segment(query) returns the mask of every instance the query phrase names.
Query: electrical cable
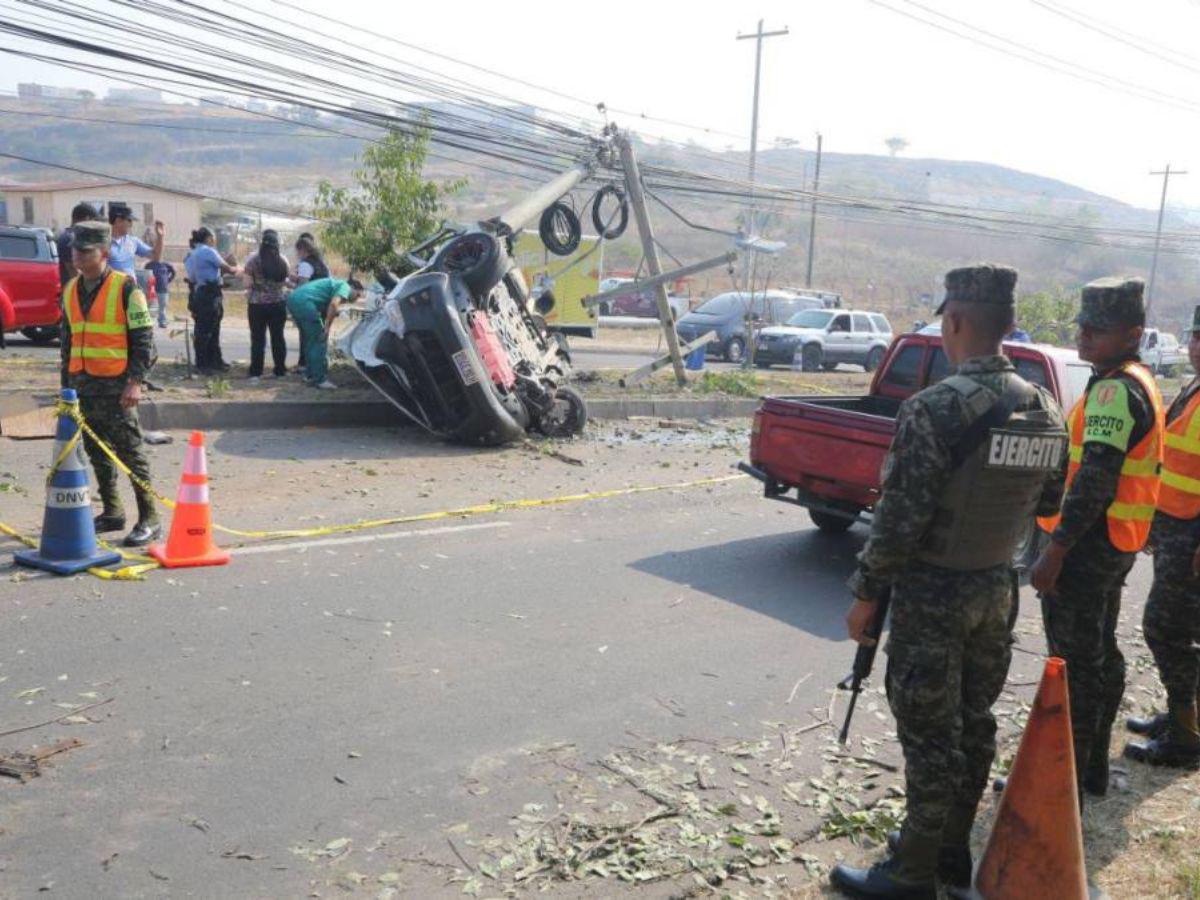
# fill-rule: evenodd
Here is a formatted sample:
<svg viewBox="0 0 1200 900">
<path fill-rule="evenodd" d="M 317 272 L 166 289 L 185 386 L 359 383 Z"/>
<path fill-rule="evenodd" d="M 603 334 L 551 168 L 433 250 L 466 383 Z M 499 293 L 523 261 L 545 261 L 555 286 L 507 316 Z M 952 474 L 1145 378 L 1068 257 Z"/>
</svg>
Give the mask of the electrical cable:
<svg viewBox="0 0 1200 900">
<path fill-rule="evenodd" d="M 592 213 L 592 223 L 597 234 L 607 240 L 616 240 L 624 233 L 629 223 L 629 208 L 627 199 L 623 190 L 615 184 L 605 184 L 596 192 L 591 201 Z M 601 214 L 601 207 L 605 198 L 611 196 L 617 200 L 617 208 L 606 221 Z M 609 226 L 615 216 L 618 223 L 614 226 Z"/>
<path fill-rule="evenodd" d="M 577 212 L 561 200 L 552 204 L 543 211 L 539 223 L 538 233 L 545 247 L 552 253 L 559 256 L 568 256 L 578 248 L 582 237 L 582 227 Z"/>
</svg>

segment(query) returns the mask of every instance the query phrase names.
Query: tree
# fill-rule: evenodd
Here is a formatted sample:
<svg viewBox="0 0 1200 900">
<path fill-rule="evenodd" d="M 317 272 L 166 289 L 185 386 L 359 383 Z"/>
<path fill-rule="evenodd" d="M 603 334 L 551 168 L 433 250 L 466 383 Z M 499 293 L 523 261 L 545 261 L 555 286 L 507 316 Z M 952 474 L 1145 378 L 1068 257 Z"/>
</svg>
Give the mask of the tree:
<svg viewBox="0 0 1200 900">
<path fill-rule="evenodd" d="M 1017 303 L 1017 322 L 1027 332 L 1035 342 L 1052 344 L 1062 346 L 1071 344 L 1075 328 L 1074 320 L 1077 313 L 1077 303 L 1074 295 L 1062 288 L 1025 295 Z"/>
<path fill-rule="evenodd" d="M 402 274 L 411 269 L 402 254 L 404 250 L 426 238 L 438 227 L 445 197 L 460 189 L 467 183 L 461 180 L 439 184 L 425 179 L 422 174 L 428 146 L 428 132 L 423 129 L 412 130 L 390 129 L 384 139 L 367 147 L 361 156 L 361 166 L 353 172 L 354 188 L 335 188 L 327 181 L 320 182 L 314 206 L 315 217 L 328 221 L 321 232 L 325 245 L 344 258 L 353 271 L 377 272 L 384 269 Z"/>
<path fill-rule="evenodd" d="M 886 139 L 884 142 L 888 149 L 891 157 L 895 157 L 909 146 L 909 142 L 905 138 L 898 136 L 893 136 Z"/>
</svg>

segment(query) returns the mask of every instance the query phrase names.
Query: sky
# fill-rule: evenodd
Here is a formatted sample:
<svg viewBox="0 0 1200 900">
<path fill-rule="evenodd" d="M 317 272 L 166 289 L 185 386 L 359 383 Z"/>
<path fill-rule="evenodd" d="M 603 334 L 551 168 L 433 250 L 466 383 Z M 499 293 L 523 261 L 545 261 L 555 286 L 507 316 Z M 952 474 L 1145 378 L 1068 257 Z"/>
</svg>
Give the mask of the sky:
<svg viewBox="0 0 1200 900">
<path fill-rule="evenodd" d="M 760 148 L 783 136 L 811 149 L 819 130 L 829 152 L 887 153 L 883 140 L 895 134 L 910 141 L 905 156 L 989 162 L 1055 178 L 1143 207 L 1156 207 L 1163 180 L 1148 173 L 1166 165 L 1194 173 L 1171 179 L 1169 205 L 1200 206 L 1200 51 L 1189 38 L 1200 33 L 1200 0 L 1086 0 L 806 0 L 805 4 L 768 0 L 748 5 L 617 0 L 591 6 L 529 0 L 511 4 L 458 0 L 451 13 L 439 4 L 341 0 L 335 6 L 295 1 L 366 29 L 355 39 L 409 62 L 421 62 L 537 105 L 574 115 L 596 115 L 587 104 L 604 101 L 614 121 L 652 137 L 692 138 L 717 148 L 749 146 L 755 41 L 737 41 L 762 19 L 768 31 L 787 27 L 790 34 L 764 41 L 760 109 Z M 104 90 L 111 81 L 0 54 L 0 90 L 12 91 L 20 80 Z M 390 45 L 376 35 L 389 35 L 578 98 L 577 102 Z M 314 39 L 325 27 L 270 0 L 239 0 L 238 8 L 259 10 L 277 26 L 295 23 Z M 959 33 L 967 30 L 938 12 L 992 34 L 976 39 L 1002 43 L 1004 54 L 910 17 L 927 19 Z M 1104 27 L 1122 40 L 1099 34 L 1047 7 Z M 0 0 L 0 14 L 12 15 L 13 0 Z"/>
</svg>

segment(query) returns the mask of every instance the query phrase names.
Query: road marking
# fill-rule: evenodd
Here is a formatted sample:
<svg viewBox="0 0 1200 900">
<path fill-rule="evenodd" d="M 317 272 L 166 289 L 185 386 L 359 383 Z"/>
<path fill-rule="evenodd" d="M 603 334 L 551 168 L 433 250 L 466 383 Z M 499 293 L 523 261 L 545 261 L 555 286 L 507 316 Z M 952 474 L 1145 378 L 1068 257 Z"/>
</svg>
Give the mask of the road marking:
<svg viewBox="0 0 1200 900">
<path fill-rule="evenodd" d="M 271 543 L 231 549 L 235 557 L 253 554 L 293 551 L 303 551 L 313 548 L 337 546 L 431 535 L 440 535 L 480 530 L 510 527 L 511 522 L 503 521 L 490 522 L 441 527 L 426 529 L 398 531 L 341 538 L 329 538 L 317 540 Z"/>
</svg>

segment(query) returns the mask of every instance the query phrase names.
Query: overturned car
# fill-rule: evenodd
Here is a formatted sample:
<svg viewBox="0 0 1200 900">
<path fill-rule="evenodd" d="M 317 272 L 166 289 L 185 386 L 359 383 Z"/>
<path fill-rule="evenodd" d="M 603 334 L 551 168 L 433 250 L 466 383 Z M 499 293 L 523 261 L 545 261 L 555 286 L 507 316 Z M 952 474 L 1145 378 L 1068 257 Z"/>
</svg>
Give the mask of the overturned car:
<svg viewBox="0 0 1200 900">
<path fill-rule="evenodd" d="M 559 438 L 581 432 L 588 417 L 583 397 L 565 384 L 571 373 L 570 355 L 564 336 L 550 331 L 538 309 L 546 311 L 553 296 L 542 296 L 533 304 L 524 277 L 510 255 L 511 234 L 482 226 L 469 229 L 444 229 L 408 254 L 417 271 L 403 279 L 383 278 L 385 297 L 339 344 L 354 361 L 362 375 L 408 419 L 444 439 L 473 444 L 494 445 L 523 440 L 528 430 Z"/>
</svg>

